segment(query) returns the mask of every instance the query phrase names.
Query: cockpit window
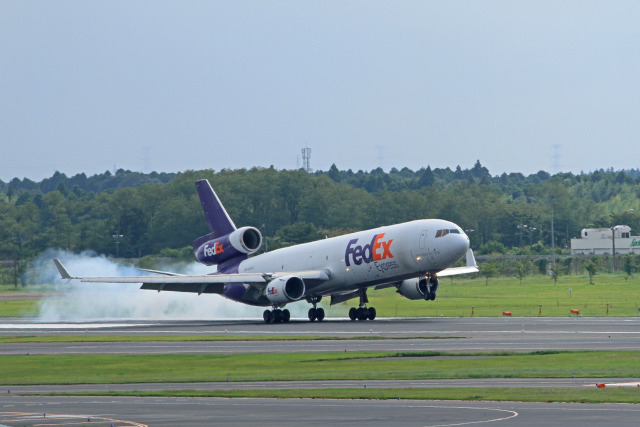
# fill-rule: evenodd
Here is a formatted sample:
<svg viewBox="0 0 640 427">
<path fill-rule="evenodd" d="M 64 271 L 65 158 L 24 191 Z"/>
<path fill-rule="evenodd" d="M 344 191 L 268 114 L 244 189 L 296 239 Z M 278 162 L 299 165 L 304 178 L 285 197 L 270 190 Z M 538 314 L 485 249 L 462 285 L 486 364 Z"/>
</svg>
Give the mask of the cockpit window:
<svg viewBox="0 0 640 427">
<path fill-rule="evenodd" d="M 436 238 L 442 237 L 448 234 L 460 234 L 460 230 L 458 229 L 441 229 L 436 232 Z"/>
</svg>

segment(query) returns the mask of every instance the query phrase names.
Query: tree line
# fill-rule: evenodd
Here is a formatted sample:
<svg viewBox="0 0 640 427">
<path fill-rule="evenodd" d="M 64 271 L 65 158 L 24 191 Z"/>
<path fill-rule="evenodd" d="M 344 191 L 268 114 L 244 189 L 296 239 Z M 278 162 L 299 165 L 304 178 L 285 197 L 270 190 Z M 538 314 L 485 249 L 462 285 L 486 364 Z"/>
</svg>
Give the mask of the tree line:
<svg viewBox="0 0 640 427">
<path fill-rule="evenodd" d="M 554 226 L 553 243 L 557 253 L 567 253 L 571 238 L 579 236 L 581 228 L 627 224 L 640 233 L 640 180 L 630 171 L 603 170 L 581 174 L 563 173 L 552 175 L 543 171 L 527 176 L 517 173 L 494 176 L 478 161 L 471 169 L 400 169 L 363 171 L 339 170 L 335 164 L 328 171 L 278 170 L 271 168 L 189 171 L 173 174 L 154 173 L 145 174 L 121 170 L 89 177 L 83 174 L 67 177 L 59 172 L 39 183 L 23 179 L 0 184 L 0 259 L 10 261 L 13 280 L 17 283 L 30 259 L 51 247 L 77 252 L 88 250 L 114 257 L 136 258 L 157 254 L 190 257 L 191 242 L 208 231 L 194 183 L 198 179 L 208 178 L 237 226 L 251 225 L 261 229 L 266 241 L 262 251 L 353 231 L 422 218 L 441 218 L 453 221 L 466 230 L 477 254 L 547 254 L 551 252 L 552 221 Z"/>
</svg>

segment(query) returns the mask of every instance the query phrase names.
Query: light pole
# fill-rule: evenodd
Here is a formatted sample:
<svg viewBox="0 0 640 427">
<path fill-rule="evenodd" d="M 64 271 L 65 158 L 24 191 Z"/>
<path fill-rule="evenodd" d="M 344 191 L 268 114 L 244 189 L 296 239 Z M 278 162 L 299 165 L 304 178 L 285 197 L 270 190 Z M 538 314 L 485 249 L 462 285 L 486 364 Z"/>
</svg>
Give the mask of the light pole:
<svg viewBox="0 0 640 427">
<path fill-rule="evenodd" d="M 530 246 L 532 246 L 532 240 L 533 232 L 537 230 L 535 227 L 531 227 L 530 229 L 529 227 L 530 241 Z"/>
<path fill-rule="evenodd" d="M 119 258 L 119 247 L 120 241 L 118 240 L 124 237 L 124 235 L 119 233 L 119 232 L 112 235 L 112 238 L 115 239 L 116 251 L 116 258 Z"/>
<path fill-rule="evenodd" d="M 613 226 L 612 228 L 611 226 L 612 236 L 612 260 L 613 258 L 612 272 L 615 272 L 615 255 L 616 257 L 615 248 L 615 231 L 617 230 L 617 226 Z"/>
<path fill-rule="evenodd" d="M 517 229 L 521 230 L 520 231 L 520 245 L 518 246 L 522 247 L 522 244 L 523 230 L 528 228 L 528 225 L 524 224 L 519 224 L 518 226 L 517 224 Z"/>
</svg>

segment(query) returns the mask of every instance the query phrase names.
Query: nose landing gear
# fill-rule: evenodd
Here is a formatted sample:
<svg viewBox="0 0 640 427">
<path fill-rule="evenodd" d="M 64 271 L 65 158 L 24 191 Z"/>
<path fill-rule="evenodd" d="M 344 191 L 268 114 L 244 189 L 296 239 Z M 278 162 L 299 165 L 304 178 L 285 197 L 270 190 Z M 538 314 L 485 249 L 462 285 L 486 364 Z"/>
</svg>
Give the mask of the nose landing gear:
<svg viewBox="0 0 640 427">
<path fill-rule="evenodd" d="M 428 301 L 430 300 L 431 301 L 435 300 L 437 291 L 438 290 L 439 282 L 436 276 L 434 275 L 430 277 L 427 277 L 427 283 L 425 297 L 424 299 Z"/>
</svg>

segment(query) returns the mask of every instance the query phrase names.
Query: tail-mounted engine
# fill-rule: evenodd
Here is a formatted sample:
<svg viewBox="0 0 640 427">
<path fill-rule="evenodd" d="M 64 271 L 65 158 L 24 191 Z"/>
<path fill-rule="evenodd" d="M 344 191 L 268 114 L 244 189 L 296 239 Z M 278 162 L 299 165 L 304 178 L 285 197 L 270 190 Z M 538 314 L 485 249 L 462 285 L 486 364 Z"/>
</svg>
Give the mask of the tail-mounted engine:
<svg viewBox="0 0 640 427">
<path fill-rule="evenodd" d="M 264 294 L 273 305 L 283 304 L 301 299 L 304 295 L 305 291 L 305 287 L 304 282 L 301 278 L 293 276 L 284 276 L 272 280 L 265 289 Z"/>
<path fill-rule="evenodd" d="M 259 230 L 253 227 L 242 227 L 224 236 L 212 239 L 211 234 L 200 238 L 194 242 L 194 250 L 196 259 L 200 262 L 206 265 L 210 265 L 219 264 L 225 261 L 238 256 L 245 256 L 256 252 L 260 247 L 262 243 L 262 236 Z"/>
<path fill-rule="evenodd" d="M 438 278 L 423 278 L 416 278 L 404 280 L 397 287 L 397 292 L 411 300 L 418 300 L 422 299 L 427 300 L 434 300 L 435 298 L 438 287 Z"/>
</svg>

